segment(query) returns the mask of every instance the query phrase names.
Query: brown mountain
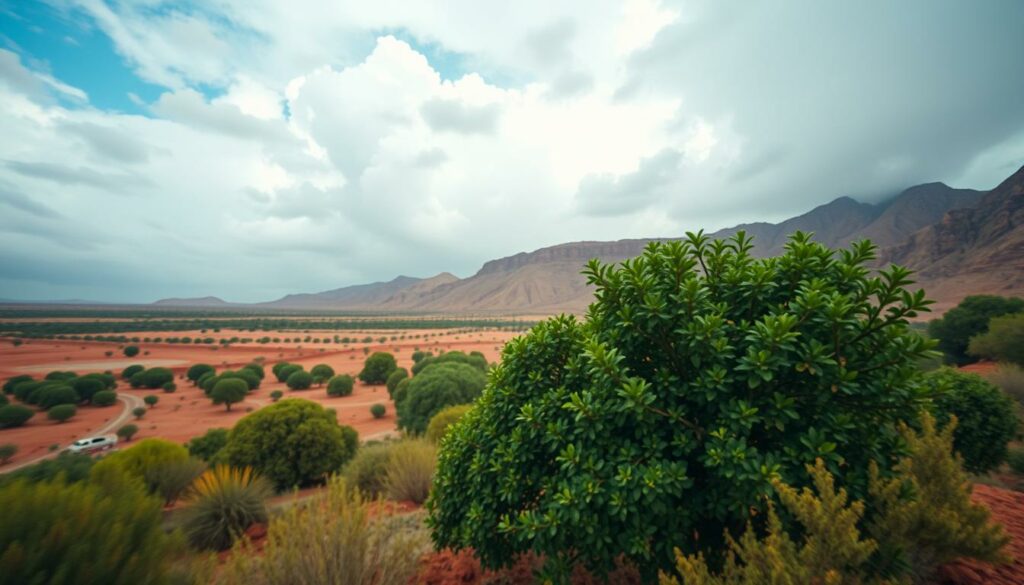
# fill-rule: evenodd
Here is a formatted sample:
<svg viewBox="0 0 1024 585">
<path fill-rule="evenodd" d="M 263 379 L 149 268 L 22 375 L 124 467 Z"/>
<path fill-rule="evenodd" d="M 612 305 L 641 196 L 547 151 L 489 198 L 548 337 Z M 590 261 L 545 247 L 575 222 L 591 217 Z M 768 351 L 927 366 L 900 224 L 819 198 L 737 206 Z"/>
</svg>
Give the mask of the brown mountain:
<svg viewBox="0 0 1024 585">
<path fill-rule="evenodd" d="M 372 310 L 380 308 L 394 299 L 403 299 L 405 295 L 416 297 L 426 294 L 439 285 L 458 280 L 455 276 L 448 273 L 442 273 L 433 277 L 424 279 L 405 276 L 399 276 L 390 281 L 350 286 L 317 293 L 287 295 L 279 300 L 258 304 L 257 306 L 268 308 L 352 310 Z M 394 308 L 399 309 L 404 302 L 393 302 Z"/>
<path fill-rule="evenodd" d="M 883 252 L 882 261 L 908 266 L 918 271 L 919 282 L 938 303 L 937 310 L 946 309 L 968 294 L 983 293 L 1024 296 L 1024 166 L 986 195 L 973 207 L 950 210 L 937 222 L 913 233 L 907 239 Z"/>
<path fill-rule="evenodd" d="M 187 298 L 169 298 L 156 301 L 151 304 L 168 307 L 216 308 L 221 307 L 229 307 L 231 304 L 215 296 L 205 296 L 207 297 Z"/>
</svg>

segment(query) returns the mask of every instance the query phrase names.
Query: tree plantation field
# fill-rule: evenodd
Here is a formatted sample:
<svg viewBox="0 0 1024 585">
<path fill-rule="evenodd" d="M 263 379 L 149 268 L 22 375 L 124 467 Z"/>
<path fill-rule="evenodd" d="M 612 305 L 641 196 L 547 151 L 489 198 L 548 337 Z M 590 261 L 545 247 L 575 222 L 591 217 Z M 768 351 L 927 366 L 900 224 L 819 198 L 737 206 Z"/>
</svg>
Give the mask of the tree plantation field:
<svg viewBox="0 0 1024 585">
<path fill-rule="evenodd" d="M 4 338 L 0 342 L 0 381 L 24 374 L 39 380 L 52 371 L 69 371 L 80 375 L 110 371 L 117 379 L 117 392 L 121 400 L 106 408 L 83 403 L 69 421 L 58 424 L 40 409 L 23 427 L 0 429 L 0 444 L 15 444 L 19 450 L 1 472 L 52 453 L 53 444 L 65 448 L 74 440 L 102 432 L 112 433 L 126 422 L 134 423 L 139 429 L 134 439 L 159 437 L 182 443 L 213 428 L 230 428 L 242 417 L 273 402 L 272 393 L 281 392 L 284 398 L 301 397 L 335 410 L 339 423 L 356 428 L 362 440 L 385 437 L 396 432 L 395 408 L 384 385 L 368 385 L 356 380 L 351 396 L 328 396 L 326 382 L 313 384 L 307 390 L 292 390 L 276 379 L 270 367 L 283 361 L 302 366 L 306 372 L 323 363 L 339 374 L 358 375 L 368 355 L 381 350 L 393 354 L 399 367 L 411 369 L 414 350 L 437 353 L 446 351 L 481 352 L 489 362 L 497 361 L 505 343 L 519 333 L 515 331 L 464 327 L 455 329 L 398 329 L 370 328 L 348 331 L 273 330 L 254 334 L 271 338 L 263 343 L 230 343 L 231 338 L 255 335 L 248 331 L 227 328 L 218 332 L 181 329 L 169 332 L 140 331 L 131 335 L 140 341 L 126 343 L 48 339 Z M 236 370 L 252 362 L 262 363 L 267 374 L 258 387 L 228 409 L 222 404 L 214 404 L 203 390 L 184 377 L 193 364 L 206 363 L 220 371 Z M 168 368 L 173 374 L 175 390 L 133 388 L 121 377 L 124 369 L 134 364 L 148 368 Z M 215 339 L 215 343 L 166 343 L 167 336 Z M 130 411 L 142 405 L 146 396 L 156 396 L 157 404 L 147 408 L 138 421 Z M 377 419 L 370 411 L 375 403 L 385 406 L 385 414 Z M 130 358 L 124 354 L 129 347 L 138 347 L 139 353 Z"/>
</svg>

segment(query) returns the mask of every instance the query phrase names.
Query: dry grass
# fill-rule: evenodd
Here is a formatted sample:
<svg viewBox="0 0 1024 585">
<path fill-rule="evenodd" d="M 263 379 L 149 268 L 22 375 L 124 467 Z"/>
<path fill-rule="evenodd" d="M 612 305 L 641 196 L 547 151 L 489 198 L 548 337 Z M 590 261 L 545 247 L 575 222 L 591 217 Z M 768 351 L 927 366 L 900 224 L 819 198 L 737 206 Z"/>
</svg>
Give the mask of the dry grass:
<svg viewBox="0 0 1024 585">
<path fill-rule="evenodd" d="M 1008 395 L 1013 398 L 1021 404 L 1024 404 L 1024 369 L 1014 364 L 1006 363 L 1000 363 L 996 369 L 985 375 L 988 380 L 999 387 Z"/>
<path fill-rule="evenodd" d="M 423 439 L 407 439 L 391 445 L 387 476 L 385 480 L 386 490 L 389 498 L 396 501 L 411 501 L 417 504 L 422 504 L 429 494 L 437 461 L 437 450 L 433 444 Z"/>
</svg>

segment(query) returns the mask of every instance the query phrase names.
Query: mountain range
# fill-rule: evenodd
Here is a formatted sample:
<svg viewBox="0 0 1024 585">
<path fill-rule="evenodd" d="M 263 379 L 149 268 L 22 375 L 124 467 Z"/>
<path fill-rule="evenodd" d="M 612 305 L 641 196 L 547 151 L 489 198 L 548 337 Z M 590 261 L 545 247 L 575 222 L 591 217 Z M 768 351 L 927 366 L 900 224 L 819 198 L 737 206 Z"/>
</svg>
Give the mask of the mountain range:
<svg viewBox="0 0 1024 585">
<path fill-rule="evenodd" d="M 755 255 L 764 256 L 780 254 L 788 236 L 796 231 L 814 232 L 816 240 L 836 248 L 867 237 L 880 246 L 880 263 L 899 263 L 917 271 L 918 285 L 926 288 L 938 311 L 951 307 L 968 294 L 988 293 L 1020 296 L 1024 286 L 1024 166 L 990 192 L 952 188 L 940 182 L 914 186 L 881 203 L 871 204 L 843 196 L 801 215 L 776 224 L 762 222 L 739 225 L 709 235 L 722 239 L 743 230 L 754 237 Z M 561 244 L 486 262 L 476 274 L 462 280 L 447 272 L 426 279 L 400 276 L 390 281 L 344 287 L 318 293 L 288 295 L 275 301 L 238 306 L 214 297 L 160 300 L 159 305 L 188 307 L 247 306 L 255 308 L 448 313 L 495 313 L 541 315 L 562 312 L 582 313 L 592 298 L 592 291 L 579 271 L 591 257 L 614 263 L 640 254 L 648 242 L 665 239 L 632 239 L 613 241 L 586 241 Z"/>
</svg>

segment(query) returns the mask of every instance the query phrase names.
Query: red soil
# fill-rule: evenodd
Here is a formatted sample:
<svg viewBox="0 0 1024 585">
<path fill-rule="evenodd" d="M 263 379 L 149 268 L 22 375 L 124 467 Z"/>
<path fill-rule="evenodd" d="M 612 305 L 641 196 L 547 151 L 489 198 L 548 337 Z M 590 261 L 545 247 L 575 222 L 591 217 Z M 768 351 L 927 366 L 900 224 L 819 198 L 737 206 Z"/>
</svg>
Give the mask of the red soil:
<svg viewBox="0 0 1024 585">
<path fill-rule="evenodd" d="M 421 568 L 414 582 L 421 585 L 520 585 L 533 584 L 539 582 L 534 573 L 543 566 L 540 558 L 531 554 L 522 555 L 511 567 L 495 571 L 485 570 L 470 550 L 455 552 L 448 549 L 427 555 L 421 561 Z M 640 576 L 635 569 L 620 566 L 611 571 L 605 581 L 579 567 L 573 570 L 571 581 L 574 585 L 595 585 L 599 583 L 605 583 L 609 585 L 636 585 L 640 583 Z"/>
<path fill-rule="evenodd" d="M 406 336 L 405 340 L 367 344 L 359 343 L 344 347 L 339 344 L 305 345 L 301 348 L 278 345 L 234 346 L 215 350 L 215 346 L 141 343 L 137 344 L 147 355 L 125 358 L 116 343 L 48 340 L 27 340 L 18 348 L 5 342 L 0 345 L 0 379 L 27 373 L 40 378 L 51 370 L 70 370 L 80 374 L 108 370 L 117 374 L 129 364 L 161 365 L 175 372 L 178 389 L 175 393 L 165 393 L 160 390 L 132 389 L 121 382 L 117 392 L 141 396 L 157 394 L 160 402 L 138 421 L 139 431 L 135 438 L 159 437 L 182 443 L 215 427 L 229 428 L 249 411 L 271 404 L 271 391 L 281 390 L 286 398 L 297 397 L 311 400 L 336 410 L 338 421 L 357 430 L 362 440 L 381 438 L 396 431 L 394 408 L 383 386 L 370 386 L 357 382 L 353 394 L 346 397 L 328 397 L 324 387 L 315 387 L 305 391 L 292 391 L 274 378 L 269 368 L 280 360 L 303 365 L 307 371 L 317 364 L 329 364 L 337 373 L 358 374 L 365 358 L 364 351 L 389 351 L 395 355 L 400 367 L 411 368 L 414 348 L 437 353 L 442 350 L 481 351 L 490 362 L 499 360 L 500 349 L 515 333 L 499 331 L 460 333 L 448 332 L 426 339 L 410 339 L 409 335 L 420 335 L 434 331 L 339 331 L 340 336 Z M 42 455 L 54 443 L 64 446 L 98 428 L 105 420 L 118 416 L 123 406 L 108 408 L 80 407 L 78 415 L 60 426 L 48 421 L 41 411 L 24 428 L 0 430 L 0 444 L 13 443 L 20 448 L 14 462 Z M 238 368 L 261 357 L 265 359 L 266 377 L 260 387 L 230 411 L 212 404 L 202 391 L 184 379 L 184 372 L 194 363 L 209 363 L 220 370 Z M 383 403 L 388 411 L 382 419 L 374 419 L 368 409 L 375 403 Z M 247 336 L 295 337 L 293 332 L 245 332 Z M 140 333 L 139 337 L 168 336 L 167 332 Z M 199 332 L 181 332 L 195 337 Z"/>
<path fill-rule="evenodd" d="M 959 368 L 962 371 L 976 374 L 984 376 L 993 372 L 998 368 L 997 362 L 983 361 L 966 365 Z"/>
<path fill-rule="evenodd" d="M 1017 585 L 1024 584 L 1024 493 L 1006 490 L 990 486 L 976 484 L 973 491 L 972 499 L 987 506 L 991 510 L 993 520 L 1002 524 L 1006 532 L 1012 538 L 1005 551 L 1013 560 L 1005 565 L 991 565 L 969 560 L 959 560 L 942 568 L 938 585 Z"/>
</svg>

